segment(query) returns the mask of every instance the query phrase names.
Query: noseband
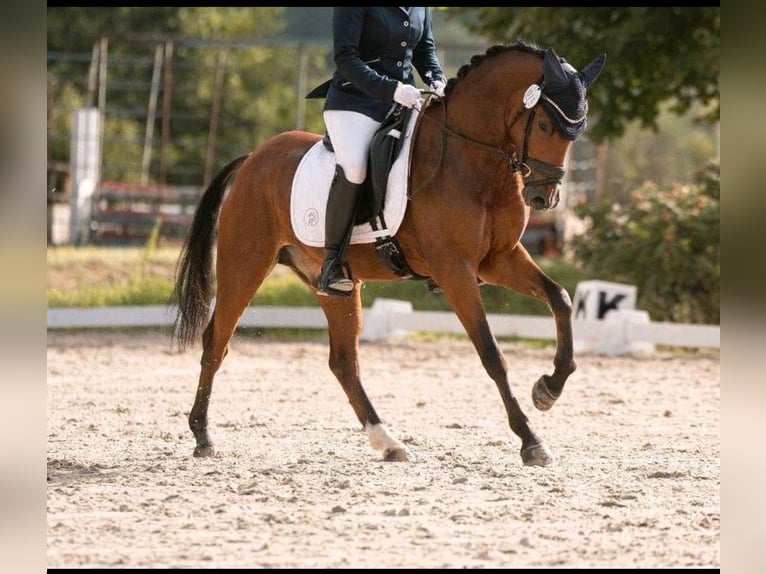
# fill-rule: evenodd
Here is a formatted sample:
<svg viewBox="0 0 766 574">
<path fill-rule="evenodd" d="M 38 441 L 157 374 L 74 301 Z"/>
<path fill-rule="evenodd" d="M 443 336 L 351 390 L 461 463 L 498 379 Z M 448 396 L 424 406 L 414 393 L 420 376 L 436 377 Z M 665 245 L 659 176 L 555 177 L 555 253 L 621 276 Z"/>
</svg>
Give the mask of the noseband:
<svg viewBox="0 0 766 574">
<path fill-rule="evenodd" d="M 511 165 L 512 171 L 520 171 L 525 187 L 542 186 L 551 184 L 560 185 L 563 178 L 566 172 L 565 166 L 557 166 L 535 159 L 528 154 L 527 146 L 528 138 L 539 102 L 533 106 L 529 111 L 522 141 L 520 159 L 518 162 L 511 161 Z M 515 123 L 521 115 L 527 108 L 521 107 L 516 113 L 508 129 L 510 131 Z M 535 171 L 540 173 L 546 178 L 541 180 L 537 180 L 533 177 Z"/>
</svg>

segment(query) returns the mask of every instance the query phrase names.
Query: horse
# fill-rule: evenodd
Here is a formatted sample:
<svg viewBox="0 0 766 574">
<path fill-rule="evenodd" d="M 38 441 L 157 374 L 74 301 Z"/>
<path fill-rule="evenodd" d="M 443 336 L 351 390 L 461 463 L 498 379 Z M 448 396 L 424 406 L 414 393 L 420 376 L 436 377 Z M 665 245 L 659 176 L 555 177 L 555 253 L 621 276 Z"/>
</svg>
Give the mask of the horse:
<svg viewBox="0 0 766 574">
<path fill-rule="evenodd" d="M 556 347 L 552 374 L 543 374 L 532 386 L 533 405 L 546 412 L 561 395 L 567 378 L 577 369 L 573 354 L 572 305 L 568 292 L 541 270 L 520 241 L 532 209 L 545 210 L 557 206 L 567 150 L 585 129 L 587 108 L 586 89 L 602 70 L 606 55 L 599 56 L 579 72 L 551 49 L 518 43 L 492 46 L 459 69 L 456 77 L 450 78 L 441 99 L 428 97 L 420 112 L 410 151 L 409 195 L 405 214 L 395 238 L 416 279 L 426 279 L 438 286 L 470 338 L 484 368 L 499 390 L 511 430 L 519 437 L 522 464 L 546 466 L 553 461 L 552 453 L 535 433 L 510 388 L 507 362 L 489 326 L 480 291 L 481 284 L 498 285 L 545 302 L 556 320 Z M 297 167 L 308 150 L 323 138 L 318 134 L 293 129 L 276 135 L 220 168 L 201 196 L 178 259 L 172 300 L 177 305 L 174 335 L 181 350 L 201 338 L 202 348 L 198 386 L 188 422 L 196 441 L 193 457 L 215 456 L 208 425 L 208 409 L 215 376 L 224 359 L 239 320 L 258 288 L 278 263 L 289 268 L 315 293 L 324 253 L 320 247 L 306 245 L 297 238 L 290 220 L 291 186 Z M 358 356 L 363 314 L 360 289 L 364 281 L 406 281 L 383 263 L 372 243 L 351 244 L 346 257 L 354 275 L 354 288 L 349 298 L 316 296 L 326 318 L 329 337 L 329 368 L 341 385 L 374 450 L 382 452 L 383 461 L 409 461 L 415 455 L 383 424 L 361 382 Z M 217 284 L 215 304 L 211 313 L 214 280 Z M 218 243 L 213 271 L 213 251 Z"/>
</svg>

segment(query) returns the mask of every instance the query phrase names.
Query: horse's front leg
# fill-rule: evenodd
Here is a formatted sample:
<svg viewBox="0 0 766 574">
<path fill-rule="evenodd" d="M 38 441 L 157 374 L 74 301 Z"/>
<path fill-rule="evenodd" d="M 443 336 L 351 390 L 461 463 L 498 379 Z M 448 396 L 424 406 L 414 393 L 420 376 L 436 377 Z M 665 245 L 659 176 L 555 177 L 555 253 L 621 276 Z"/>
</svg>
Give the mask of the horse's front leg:
<svg viewBox="0 0 766 574">
<path fill-rule="evenodd" d="M 524 465 L 546 465 L 553 461 L 551 453 L 529 426 L 527 418 L 510 389 L 507 366 L 505 359 L 489 326 L 480 293 L 476 275 L 466 265 L 456 265 L 451 270 L 445 265 L 440 268 L 437 280 L 475 347 L 486 371 L 496 384 L 504 404 L 511 429 L 522 441 L 520 453 Z"/>
<path fill-rule="evenodd" d="M 532 397 L 534 405 L 540 410 L 549 410 L 561 394 L 566 381 L 576 368 L 573 351 L 572 316 L 572 305 L 570 297 L 564 288 L 545 274 L 531 257 L 522 245 L 518 244 L 515 249 L 507 253 L 494 253 L 482 263 L 479 272 L 482 279 L 488 283 L 504 286 L 518 293 L 539 299 L 547 304 L 554 316 L 557 334 L 557 347 L 554 359 L 554 372 L 550 375 L 542 375 L 533 386 Z"/>
</svg>

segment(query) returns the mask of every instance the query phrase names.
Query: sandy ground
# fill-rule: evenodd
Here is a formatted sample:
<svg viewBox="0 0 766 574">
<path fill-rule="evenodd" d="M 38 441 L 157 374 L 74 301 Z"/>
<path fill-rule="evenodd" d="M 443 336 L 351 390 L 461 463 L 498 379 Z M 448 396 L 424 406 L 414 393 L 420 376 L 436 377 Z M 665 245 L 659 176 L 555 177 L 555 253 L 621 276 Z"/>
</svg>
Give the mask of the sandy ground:
<svg viewBox="0 0 766 574">
<path fill-rule="evenodd" d="M 199 351 L 173 352 L 165 335 L 147 332 L 47 333 L 48 438 L 47 457 L 47 567 L 161 568 L 328 567 L 488 567 L 720 567 L 720 361 L 717 353 L 659 353 L 649 358 L 578 357 L 579 367 L 551 412 L 535 411 L 529 395 L 534 380 L 552 369 L 553 349 L 504 343 L 513 390 L 535 429 L 556 457 L 551 467 L 523 467 L 517 437 L 509 430 L 498 392 L 467 341 L 451 341 L 363 344 L 360 357 L 365 387 L 382 418 L 418 458 L 411 463 L 384 463 L 370 445 L 340 387 L 327 368 L 327 341 L 271 342 L 237 336 L 218 376 L 211 403 L 210 423 L 219 456 L 202 460 L 191 458 L 194 442 L 186 423 L 198 376 Z"/>
</svg>

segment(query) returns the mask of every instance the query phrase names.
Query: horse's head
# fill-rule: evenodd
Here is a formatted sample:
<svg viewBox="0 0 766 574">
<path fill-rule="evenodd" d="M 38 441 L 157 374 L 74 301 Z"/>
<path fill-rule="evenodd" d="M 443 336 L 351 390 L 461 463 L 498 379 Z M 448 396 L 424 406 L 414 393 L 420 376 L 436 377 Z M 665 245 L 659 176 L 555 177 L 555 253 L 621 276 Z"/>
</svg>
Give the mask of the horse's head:
<svg viewBox="0 0 766 574">
<path fill-rule="evenodd" d="M 605 63 L 606 54 L 597 57 L 580 72 L 556 55 L 552 49 L 547 49 L 544 54 L 542 79 L 527 88 L 511 122 L 511 127 L 526 112 L 526 118 L 519 152 L 518 165 L 524 181 L 523 197 L 526 204 L 537 210 L 544 210 L 556 207 L 559 201 L 559 188 L 565 172 L 564 161 L 569 147 L 584 131 L 587 124 L 586 118 L 588 107 L 586 96 L 587 89 L 599 75 Z"/>
</svg>

